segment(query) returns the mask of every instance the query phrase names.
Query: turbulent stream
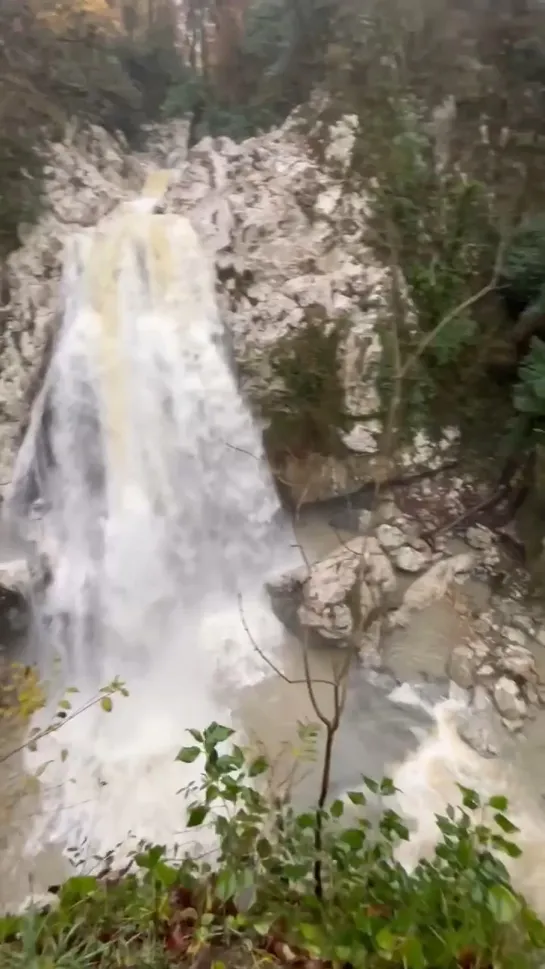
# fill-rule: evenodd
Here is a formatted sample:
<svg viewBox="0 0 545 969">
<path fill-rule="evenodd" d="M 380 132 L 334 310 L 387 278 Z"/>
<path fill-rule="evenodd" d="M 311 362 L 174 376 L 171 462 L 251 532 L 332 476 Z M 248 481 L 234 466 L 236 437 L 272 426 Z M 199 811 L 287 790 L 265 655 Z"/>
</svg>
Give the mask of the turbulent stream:
<svg viewBox="0 0 545 969">
<path fill-rule="evenodd" d="M 188 727 L 203 727 L 214 718 L 260 740 L 274 756 L 295 740 L 298 722 L 314 718 L 304 686 L 288 686 L 257 654 L 252 639 L 288 675 L 298 671 L 299 649 L 270 613 L 263 591 L 266 577 L 302 562 L 299 543 L 311 559 L 337 542 L 324 522 L 308 517 L 294 527 L 283 515 L 263 454 L 260 437 L 229 368 L 209 263 L 188 221 L 153 213 L 153 200 L 138 200 L 90 231 L 77 235 L 67 246 L 64 280 L 65 315 L 48 372 L 17 462 L 8 509 L 24 530 L 40 507 L 41 537 L 53 578 L 36 604 L 33 643 L 42 669 L 57 690 L 40 722 L 46 722 L 66 685 L 78 687 L 77 706 L 83 705 L 116 676 L 127 684 L 129 697 L 115 697 L 111 714 L 94 705 L 25 755 L 18 769 L 30 774 L 46 762 L 38 789 L 9 807 L 0 860 L 0 884 L 10 884 L 0 903 L 11 904 L 58 877 L 61 855 L 77 856 L 89 867 L 112 849 L 121 860 L 139 839 L 187 845 L 180 789 L 196 778 L 199 767 L 173 761 Z M 459 741 L 443 706 L 438 731 L 433 724 L 433 708 L 446 694 L 447 686 L 418 684 L 392 690 L 394 682 L 371 682 L 361 671 L 353 674 L 345 718 L 338 739 L 333 775 L 335 794 L 354 786 L 362 773 L 378 775 L 396 768 L 403 809 L 418 828 L 405 860 L 409 865 L 433 837 L 433 814 L 453 795 L 455 778 L 480 786 L 513 786 L 513 770 L 505 760 L 490 766 Z M 520 876 L 542 908 L 545 901 L 539 868 L 541 817 L 520 793 L 525 838 L 537 849 Z M 304 800 L 314 796 L 318 774 L 313 767 L 296 792 Z M 324 651 L 312 656 L 314 668 L 323 676 L 335 658 Z M 1 775 L 3 816 L 7 810 L 7 774 Z M 392 666 L 401 645 L 392 639 Z M 400 676 L 411 681 L 410 662 Z"/>
</svg>

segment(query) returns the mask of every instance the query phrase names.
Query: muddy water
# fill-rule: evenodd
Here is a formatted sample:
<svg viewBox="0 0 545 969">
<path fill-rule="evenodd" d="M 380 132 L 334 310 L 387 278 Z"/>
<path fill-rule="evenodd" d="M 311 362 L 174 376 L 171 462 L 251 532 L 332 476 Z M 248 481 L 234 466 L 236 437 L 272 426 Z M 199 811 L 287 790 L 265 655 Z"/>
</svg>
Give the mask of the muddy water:
<svg viewBox="0 0 545 969">
<path fill-rule="evenodd" d="M 373 682 L 359 667 L 351 670 L 343 720 L 335 744 L 331 789 L 333 797 L 361 784 L 362 774 L 380 777 L 412 757 L 411 794 L 406 803 L 407 812 L 419 814 L 419 750 L 424 738 L 433 736 L 435 726 L 428 710 L 447 694 L 446 665 L 450 652 L 463 634 L 463 622 L 450 602 L 443 602 L 416 616 L 409 628 L 393 632 L 385 644 L 385 662 L 393 675 L 376 675 Z M 274 784 L 293 783 L 297 803 L 312 803 L 318 791 L 324 732 L 318 728 L 315 740 L 302 742 L 300 724 L 316 724 L 317 717 L 306 686 L 299 643 L 287 635 L 284 645 L 284 680 L 272 672 L 258 684 L 241 690 L 236 700 L 235 718 L 251 742 L 262 745 L 274 764 Z M 71 869 L 57 848 L 45 850 L 37 857 L 25 856 L 24 848 L 35 814 L 39 808 L 36 785 L 21 774 L 21 757 L 15 756 L 0 764 L 0 906 L 14 908 L 31 892 L 43 892 Z M 321 513 L 308 512 L 297 521 L 297 537 L 310 564 L 333 549 L 351 534 L 330 528 Z M 535 788 L 545 792 L 545 714 L 529 726 L 528 738 L 514 744 L 523 772 L 533 774 Z M 447 741 L 437 741 L 435 754 L 444 774 L 430 773 L 430 782 L 438 785 L 432 794 L 439 809 L 451 791 L 460 765 L 452 759 Z M 331 681 L 343 656 L 338 649 L 320 649 L 310 656 L 313 680 Z M 332 690 L 325 682 L 316 682 L 315 698 L 326 715 L 332 711 Z M 479 784 L 479 771 L 488 765 L 472 755 L 459 779 Z M 4 730 L 2 737 L 4 752 L 17 746 L 21 738 L 16 730 Z M 467 590 L 484 609 L 487 593 L 482 583 L 471 583 Z M 494 767 L 494 784 L 501 782 L 502 766 Z M 396 687 L 396 679 L 414 688 Z M 512 766 L 505 776 L 513 783 Z M 422 772 L 421 783 L 428 783 L 426 772 Z"/>
</svg>

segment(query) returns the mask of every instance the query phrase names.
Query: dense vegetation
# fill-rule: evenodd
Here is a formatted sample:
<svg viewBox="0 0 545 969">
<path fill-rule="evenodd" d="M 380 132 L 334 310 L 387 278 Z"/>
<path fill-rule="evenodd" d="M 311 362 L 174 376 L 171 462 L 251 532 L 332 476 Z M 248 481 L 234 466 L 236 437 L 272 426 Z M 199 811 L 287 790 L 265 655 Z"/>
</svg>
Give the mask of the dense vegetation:
<svg viewBox="0 0 545 969">
<path fill-rule="evenodd" d="M 410 833 L 389 802 L 396 792 L 391 780 L 362 778 L 361 788 L 327 804 L 321 798 L 317 810 L 294 811 L 262 753 L 245 751 L 231 741 L 232 730 L 213 723 L 203 733 L 191 730 L 193 745 L 181 749 L 177 759 L 184 763 L 203 759 L 202 781 L 187 809 L 187 823 L 198 842 L 205 825 L 216 834 L 218 849 L 215 861 L 205 850 L 194 858 L 170 857 L 164 845 L 142 845 L 122 874 L 109 871 L 107 862 L 99 875 L 75 875 L 57 889 L 58 904 L 48 911 L 0 918 L 0 965 L 9 969 L 74 969 L 128 967 L 163 969 L 175 965 L 254 966 L 258 964 L 291 965 L 303 969 L 334 967 L 417 969 L 522 969 L 537 965 L 545 947 L 545 926 L 512 886 L 503 858 L 517 858 L 520 852 L 513 838 L 518 831 L 507 816 L 508 801 L 499 795 L 482 804 L 475 792 L 462 788 L 462 806 L 437 819 L 441 835 L 434 856 L 407 873 L 396 860 L 396 849 Z M 301 748 L 312 753 L 312 738 L 306 727 Z"/>
</svg>

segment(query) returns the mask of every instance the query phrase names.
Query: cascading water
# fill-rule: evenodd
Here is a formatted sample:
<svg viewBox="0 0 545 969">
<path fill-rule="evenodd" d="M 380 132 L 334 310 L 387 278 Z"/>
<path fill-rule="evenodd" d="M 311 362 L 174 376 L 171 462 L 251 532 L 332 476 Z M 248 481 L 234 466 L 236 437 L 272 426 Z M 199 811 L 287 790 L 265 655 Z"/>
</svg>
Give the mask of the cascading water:
<svg viewBox="0 0 545 969">
<path fill-rule="evenodd" d="M 97 227 L 72 238 L 67 247 L 64 276 L 65 313 L 57 345 L 16 466 L 10 506 L 28 511 L 29 500 L 39 498 L 43 541 L 52 561 L 52 578 L 37 607 L 37 631 L 41 660 L 52 671 L 58 655 L 63 685 L 78 687 L 81 706 L 117 676 L 124 680 L 131 696 L 115 698 L 113 712 L 106 714 L 96 704 L 41 742 L 29 765 L 50 761 L 42 777 L 42 813 L 36 832 L 36 839 L 58 841 L 89 856 L 132 846 L 128 838 L 178 843 L 185 816 L 179 792 L 199 771 L 173 761 L 188 728 L 231 719 L 237 688 L 263 676 L 264 669 L 244 626 L 265 651 L 279 647 L 282 633 L 263 601 L 263 583 L 268 573 L 299 562 L 290 526 L 283 521 L 276 493 L 262 454 L 260 436 L 238 391 L 224 352 L 211 268 L 190 223 L 182 218 L 152 214 L 154 200 L 140 199 Z"/>
<path fill-rule="evenodd" d="M 37 753 L 28 755 L 29 769 L 48 763 L 42 777 L 42 810 L 28 848 L 31 853 L 48 841 L 56 841 L 88 860 L 113 852 L 119 861 L 141 840 L 186 846 L 196 840 L 184 832 L 184 804 L 177 792 L 196 779 L 200 768 L 174 762 L 187 727 L 201 728 L 214 719 L 236 725 L 237 691 L 269 671 L 253 647 L 252 638 L 280 664 L 281 631 L 262 598 L 266 574 L 301 563 L 289 525 L 283 519 L 251 416 L 240 397 L 226 359 L 211 270 L 191 226 L 183 219 L 152 214 L 165 181 L 159 177 L 154 196 L 138 199 L 92 231 L 73 238 L 67 247 L 64 280 L 65 312 L 55 352 L 16 465 L 9 509 L 27 520 L 38 503 L 43 544 L 52 574 L 37 602 L 36 623 L 40 662 L 52 681 L 80 689 L 74 707 L 82 707 L 117 675 L 127 683 L 129 698 L 114 697 L 113 712 L 105 713 L 95 704 L 40 742 Z M 394 772 L 401 812 L 416 823 L 411 843 L 402 847 L 400 860 L 410 868 L 437 838 L 435 814 L 457 797 L 457 782 L 495 793 L 517 791 L 514 815 L 527 851 L 512 873 L 541 912 L 545 912 L 541 835 L 543 818 L 503 759 L 485 762 L 460 741 L 450 705 L 436 708 L 437 728 Z M 385 711 L 383 721 L 372 721 L 377 737 L 364 744 L 356 770 L 365 769 L 370 745 L 387 761 L 392 756 Z M 200 832 L 197 840 L 210 844 L 208 831 Z M 55 705 L 42 718 L 48 724 Z"/>
</svg>

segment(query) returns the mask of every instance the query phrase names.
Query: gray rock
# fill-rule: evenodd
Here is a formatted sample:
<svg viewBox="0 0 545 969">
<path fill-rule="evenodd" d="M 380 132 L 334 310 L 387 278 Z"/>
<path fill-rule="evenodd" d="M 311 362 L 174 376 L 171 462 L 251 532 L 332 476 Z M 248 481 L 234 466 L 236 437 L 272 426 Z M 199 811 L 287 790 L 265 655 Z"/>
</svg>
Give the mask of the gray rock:
<svg viewBox="0 0 545 969">
<path fill-rule="evenodd" d="M 383 548 L 389 551 L 399 549 L 403 546 L 406 541 L 406 536 L 400 527 L 386 523 L 378 526 L 376 533 L 378 540 Z"/>
<path fill-rule="evenodd" d="M 298 609 L 302 600 L 303 586 L 307 573 L 305 569 L 299 569 L 293 572 L 283 575 L 266 583 L 265 587 L 270 599 L 273 612 L 289 631 L 295 634 L 299 632 Z"/>
<path fill-rule="evenodd" d="M 119 206 L 136 197 L 149 174 L 168 167 L 173 178 L 161 204 L 163 212 L 189 217 L 215 262 L 218 275 L 218 298 L 236 362 L 244 366 L 243 388 L 258 405 L 268 397 L 272 387 L 271 354 L 283 338 L 319 319 L 324 325 L 347 324 L 347 335 L 340 349 L 339 372 L 344 387 L 344 409 L 359 419 L 347 441 L 350 452 L 345 459 L 325 459 L 319 471 L 321 485 L 310 492 L 306 463 L 302 470 L 294 459 L 282 472 L 297 501 L 309 501 L 349 492 L 375 478 L 380 421 L 375 416 L 380 404 L 377 381 L 382 352 L 380 330 L 389 302 L 391 272 L 367 243 L 368 200 L 359 188 L 350 191 L 344 176 L 354 145 L 353 117 L 349 115 L 319 133 L 325 142 L 323 160 L 318 164 L 293 116 L 276 129 L 237 144 L 228 138 L 206 138 L 187 152 L 187 123 L 178 121 L 149 128 L 147 150 L 132 154 L 126 143 L 95 127 L 82 131 L 71 129 L 62 142 L 52 145 L 44 192 L 44 214 L 36 226 L 22 230 L 23 245 L 7 259 L 10 298 L 7 335 L 0 348 L 0 401 L 3 411 L 0 433 L 0 481 L 9 480 L 21 427 L 25 422 L 50 340 L 56 333 L 62 309 L 59 283 L 64 242 L 71 233 L 93 226 Z M 448 429 L 437 446 L 420 433 L 392 465 L 391 472 L 435 465 L 456 444 L 456 430 Z M 405 293 L 408 326 L 417 326 Z"/>
<path fill-rule="evenodd" d="M 498 662 L 498 668 L 505 674 L 518 680 L 528 681 L 537 679 L 537 673 L 534 658 L 530 650 L 525 647 L 519 646 L 513 646 L 506 649 L 501 655 Z"/>
<path fill-rule="evenodd" d="M 527 705 L 517 685 L 513 680 L 506 676 L 502 676 L 497 682 L 494 688 L 494 699 L 497 709 L 505 720 L 512 721 L 517 721 L 526 716 L 527 710 Z"/>
<path fill-rule="evenodd" d="M 380 651 L 382 631 L 382 622 L 379 618 L 371 624 L 361 637 L 359 649 L 359 655 L 364 669 L 371 670 L 379 670 L 382 664 L 381 652 Z"/>
<path fill-rule="evenodd" d="M 518 647 L 525 647 L 526 643 L 526 636 L 522 630 L 513 626 L 506 626 L 503 630 L 503 635 L 509 642 L 511 644 Z"/>
<path fill-rule="evenodd" d="M 409 545 L 404 546 L 394 551 L 392 557 L 395 565 L 401 571 L 411 573 L 422 572 L 430 562 L 430 553 L 414 548 Z"/>
<path fill-rule="evenodd" d="M 475 653 L 469 645 L 460 645 L 455 647 L 451 654 L 448 667 L 448 673 L 451 678 L 456 684 L 464 689 L 468 689 L 473 686 L 475 678 L 477 662 Z"/>
<path fill-rule="evenodd" d="M 495 544 L 495 536 L 488 528 L 479 525 L 469 527 L 466 532 L 466 540 L 469 545 L 476 550 L 480 550 L 484 551 L 489 549 Z"/>
<path fill-rule="evenodd" d="M 297 610 L 297 618 L 302 631 L 310 632 L 323 641 L 345 647 L 349 645 L 359 648 L 359 638 L 363 633 L 373 610 L 381 604 L 385 595 L 394 591 L 396 587 L 396 580 L 391 563 L 374 537 L 362 536 L 344 544 L 330 555 L 313 566 L 303 584 L 301 603 Z"/>
<path fill-rule="evenodd" d="M 482 756 L 488 758 L 498 756 L 500 751 L 502 732 L 502 724 L 501 719 L 486 689 L 481 686 L 477 686 L 474 691 L 472 705 L 460 715 L 458 727 L 459 733 L 463 740 L 467 743 Z"/>
<path fill-rule="evenodd" d="M 438 562 L 431 566 L 426 573 L 414 580 L 405 593 L 401 607 L 389 617 L 391 626 L 403 626 L 408 624 L 412 612 L 423 609 L 444 596 L 453 582 L 458 581 L 463 577 L 467 577 L 474 564 L 474 556 L 470 553 L 461 553 Z"/>
</svg>

